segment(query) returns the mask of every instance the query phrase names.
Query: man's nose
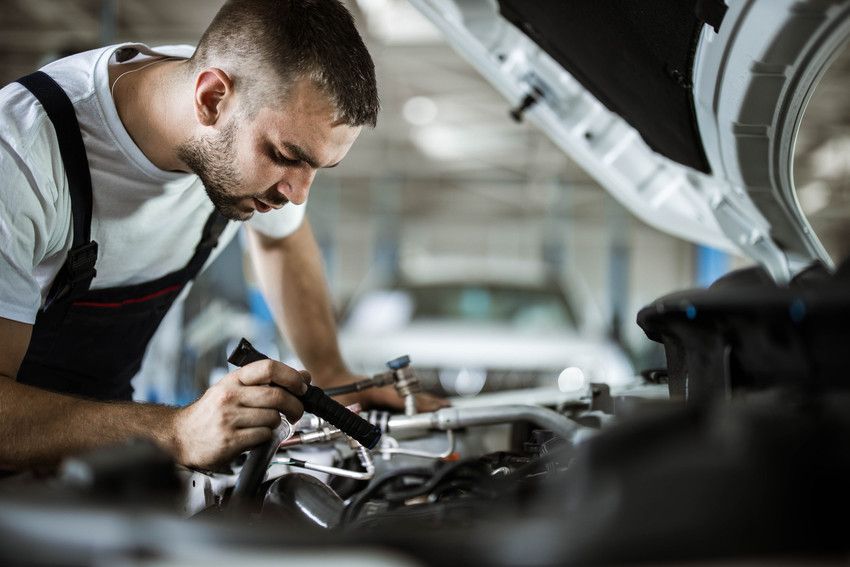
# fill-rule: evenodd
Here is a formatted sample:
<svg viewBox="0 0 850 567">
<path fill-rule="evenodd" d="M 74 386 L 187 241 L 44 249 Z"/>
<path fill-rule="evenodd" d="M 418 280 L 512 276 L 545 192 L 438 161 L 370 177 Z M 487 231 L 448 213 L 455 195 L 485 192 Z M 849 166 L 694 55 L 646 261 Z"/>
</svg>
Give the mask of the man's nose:
<svg viewBox="0 0 850 567">
<path fill-rule="evenodd" d="M 315 176 L 316 171 L 311 168 L 304 168 L 304 169 L 288 172 L 284 177 L 277 185 L 278 191 L 294 204 L 300 205 L 306 202 L 312 182 Z"/>
</svg>

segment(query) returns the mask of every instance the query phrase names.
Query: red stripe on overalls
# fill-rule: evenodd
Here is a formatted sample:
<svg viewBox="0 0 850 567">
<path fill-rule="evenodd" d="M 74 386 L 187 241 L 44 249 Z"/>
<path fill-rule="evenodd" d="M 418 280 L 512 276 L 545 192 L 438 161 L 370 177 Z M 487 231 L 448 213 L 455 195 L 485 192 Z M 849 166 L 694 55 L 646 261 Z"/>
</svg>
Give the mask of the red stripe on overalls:
<svg viewBox="0 0 850 567">
<path fill-rule="evenodd" d="M 73 303 L 74 306 L 106 308 L 118 308 L 125 305 L 139 303 L 153 299 L 182 288 L 182 284 L 176 284 L 163 289 L 141 297 L 128 299 L 117 302 L 102 302 L 78 301 Z"/>
</svg>

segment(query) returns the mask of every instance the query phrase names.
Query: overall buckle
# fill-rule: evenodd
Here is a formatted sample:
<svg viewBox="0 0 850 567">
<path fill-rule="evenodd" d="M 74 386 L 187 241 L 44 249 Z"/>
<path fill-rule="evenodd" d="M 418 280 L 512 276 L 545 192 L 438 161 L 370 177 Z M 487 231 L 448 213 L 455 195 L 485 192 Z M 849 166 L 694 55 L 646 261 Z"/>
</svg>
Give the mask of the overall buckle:
<svg viewBox="0 0 850 567">
<path fill-rule="evenodd" d="M 90 283 L 96 275 L 96 271 L 95 267 L 98 249 L 98 245 L 96 241 L 91 241 L 87 243 L 74 248 L 69 251 L 66 263 L 68 271 L 67 275 L 68 279 L 67 283 L 72 287 L 76 288 L 78 284 L 85 282 L 86 291 Z"/>
<path fill-rule="evenodd" d="M 94 241 L 72 248 L 69 252 L 65 263 L 57 276 L 57 280 L 52 287 L 42 309 L 47 309 L 56 301 L 69 296 L 73 299 L 87 292 L 93 279 L 96 275 L 95 263 L 97 258 L 98 244 Z"/>
</svg>

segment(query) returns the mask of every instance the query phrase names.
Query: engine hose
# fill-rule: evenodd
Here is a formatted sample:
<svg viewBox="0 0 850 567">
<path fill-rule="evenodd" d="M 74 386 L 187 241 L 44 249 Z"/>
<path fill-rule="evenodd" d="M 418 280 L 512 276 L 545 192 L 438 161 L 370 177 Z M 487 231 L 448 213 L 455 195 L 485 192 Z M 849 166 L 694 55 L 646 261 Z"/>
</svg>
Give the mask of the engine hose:
<svg viewBox="0 0 850 567">
<path fill-rule="evenodd" d="M 340 524 L 344 525 L 354 520 L 362 507 L 369 499 L 387 484 L 396 479 L 407 477 L 414 477 L 427 478 L 431 477 L 434 473 L 433 469 L 422 467 L 411 467 L 403 469 L 392 471 L 373 481 L 372 485 L 362 492 L 353 497 L 342 513 Z"/>
<path fill-rule="evenodd" d="M 430 493 L 441 483 L 448 477 L 463 469 L 469 468 L 486 466 L 486 464 L 481 462 L 479 458 L 472 458 L 445 465 L 437 470 L 430 479 L 420 486 L 409 489 L 383 495 L 387 501 L 394 502 L 398 502 L 403 501 Z"/>
<path fill-rule="evenodd" d="M 379 479 L 365 491 L 354 497 L 343 513 L 341 524 L 344 524 L 355 520 L 362 506 L 385 486 L 396 479 L 413 476 L 420 476 L 428 479 L 419 486 L 406 490 L 401 490 L 385 494 L 383 498 L 389 502 L 402 502 L 409 499 L 428 494 L 434 490 L 450 476 L 464 469 L 487 466 L 477 458 L 472 458 L 453 463 L 445 464 L 435 471 L 429 468 L 410 468 L 392 472 Z M 480 475 L 476 475 L 474 480 L 480 480 Z"/>
</svg>

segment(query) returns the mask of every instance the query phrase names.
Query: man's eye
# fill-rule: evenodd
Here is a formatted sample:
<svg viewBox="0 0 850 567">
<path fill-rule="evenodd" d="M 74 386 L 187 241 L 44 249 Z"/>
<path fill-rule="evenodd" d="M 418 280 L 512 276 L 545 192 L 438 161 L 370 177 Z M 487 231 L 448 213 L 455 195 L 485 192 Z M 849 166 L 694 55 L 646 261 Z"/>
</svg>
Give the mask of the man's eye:
<svg viewBox="0 0 850 567">
<path fill-rule="evenodd" d="M 284 156 L 278 152 L 274 152 L 273 156 L 276 162 L 283 164 L 291 166 L 299 164 L 300 160 L 291 159 Z"/>
</svg>

